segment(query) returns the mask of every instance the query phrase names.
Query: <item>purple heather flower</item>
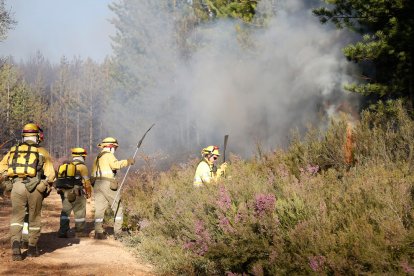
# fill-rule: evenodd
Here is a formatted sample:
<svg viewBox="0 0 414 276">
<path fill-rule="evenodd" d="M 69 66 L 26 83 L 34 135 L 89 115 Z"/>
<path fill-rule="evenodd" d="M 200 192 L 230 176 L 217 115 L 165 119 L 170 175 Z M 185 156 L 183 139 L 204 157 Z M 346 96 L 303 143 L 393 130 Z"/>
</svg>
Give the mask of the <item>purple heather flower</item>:
<svg viewBox="0 0 414 276">
<path fill-rule="evenodd" d="M 400 262 L 400 265 L 405 273 L 409 274 L 413 274 L 414 272 L 414 268 L 411 267 L 407 261 L 408 260 L 403 260 L 405 261 Z"/>
<path fill-rule="evenodd" d="M 231 204 L 231 198 L 229 193 L 224 186 L 220 186 L 219 193 L 219 197 L 217 201 L 217 204 L 222 211 L 225 212 L 230 208 Z"/>
<path fill-rule="evenodd" d="M 204 222 L 201 220 L 197 220 L 195 223 L 195 232 L 197 235 L 201 235 L 205 229 L 204 226 Z"/>
<path fill-rule="evenodd" d="M 260 217 L 261 216 L 265 213 L 274 209 L 276 200 L 275 195 L 271 194 L 257 194 L 255 198 L 255 211 L 256 215 Z"/>
<path fill-rule="evenodd" d="M 196 240 L 195 240 L 193 248 L 195 252 L 201 256 L 203 256 L 208 250 L 211 239 L 210 235 L 208 231 L 205 227 L 204 222 L 201 220 L 197 220 L 195 223 L 195 228 Z"/>
<path fill-rule="evenodd" d="M 237 212 L 237 213 L 234 220 L 235 223 L 239 223 L 239 222 L 243 223 L 245 220 L 247 216 L 246 211 L 244 210 L 240 210 L 240 208 Z"/>
<path fill-rule="evenodd" d="M 230 223 L 229 219 L 225 216 L 221 215 L 219 215 L 219 225 L 222 230 L 227 233 L 232 233 L 234 230 Z"/>
<path fill-rule="evenodd" d="M 326 259 L 324 256 L 318 255 L 320 256 L 315 256 L 309 257 L 309 265 L 314 272 L 320 272 L 322 271 L 326 261 Z"/>
<path fill-rule="evenodd" d="M 258 275 L 256 276 L 263 275 L 264 275 L 264 271 L 262 265 L 258 263 L 254 265 L 252 269 L 253 275 Z"/>
<path fill-rule="evenodd" d="M 183 248 L 184 246 L 184 249 L 190 250 L 194 248 L 195 244 L 195 242 L 191 241 L 187 241 L 189 242 L 184 243 Z"/>
<path fill-rule="evenodd" d="M 311 175 L 315 175 L 319 170 L 319 166 L 317 165 L 313 166 L 309 164 L 308 164 L 306 168 L 307 173 L 309 173 Z"/>
</svg>

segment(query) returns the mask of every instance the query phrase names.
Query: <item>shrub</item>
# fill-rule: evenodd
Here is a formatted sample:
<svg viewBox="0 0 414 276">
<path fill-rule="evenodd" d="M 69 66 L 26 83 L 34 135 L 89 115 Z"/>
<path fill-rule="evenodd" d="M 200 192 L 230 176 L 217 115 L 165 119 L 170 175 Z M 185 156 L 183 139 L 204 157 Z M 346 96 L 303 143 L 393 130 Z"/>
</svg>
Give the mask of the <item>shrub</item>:
<svg viewBox="0 0 414 276">
<path fill-rule="evenodd" d="M 240 275 L 311 274 L 315 273 L 332 274 L 381 274 L 412 273 L 414 250 L 413 205 L 412 140 L 414 128 L 413 123 L 400 103 L 389 103 L 388 112 L 372 111 L 364 112 L 354 131 L 356 137 L 354 150 L 355 162 L 351 167 L 343 159 L 343 148 L 346 131 L 346 119 L 332 123 L 326 132 L 311 130 L 303 140 L 295 139 L 287 151 L 278 150 L 248 161 L 232 156 L 227 178 L 214 185 L 198 188 L 193 187 L 192 180 L 196 164 L 196 160 L 162 173 L 152 173 L 145 178 L 139 177 L 129 184 L 127 204 L 130 218 L 134 215 L 140 230 L 132 240 L 133 246 L 157 266 L 161 273 L 193 275 Z M 135 189 L 149 184 L 151 189 Z"/>
</svg>

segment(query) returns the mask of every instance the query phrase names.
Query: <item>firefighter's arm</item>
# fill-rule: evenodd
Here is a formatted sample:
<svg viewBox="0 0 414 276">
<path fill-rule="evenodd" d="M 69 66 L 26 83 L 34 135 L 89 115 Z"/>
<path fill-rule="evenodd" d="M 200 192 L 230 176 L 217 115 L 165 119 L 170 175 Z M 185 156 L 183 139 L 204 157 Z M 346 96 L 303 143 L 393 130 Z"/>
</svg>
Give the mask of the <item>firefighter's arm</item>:
<svg viewBox="0 0 414 276">
<path fill-rule="evenodd" d="M 82 180 L 85 190 L 87 199 L 88 198 L 90 198 L 92 193 L 92 188 L 91 183 L 86 165 L 78 165 L 79 167 L 79 171 L 82 178 Z"/>
<path fill-rule="evenodd" d="M 9 151 L 2 159 L 0 162 L 0 189 L 4 191 L 2 192 L 7 196 L 9 197 L 9 194 L 12 188 L 12 185 L 10 181 L 6 180 L 7 178 L 8 160 L 10 153 Z"/>
<path fill-rule="evenodd" d="M 5 174 L 8 168 L 8 160 L 10 153 L 9 151 L 2 159 L 0 162 L 0 175 L 1 175 L 0 177 L 4 175 L 2 174 Z"/>
<path fill-rule="evenodd" d="M 108 163 L 111 169 L 114 170 L 118 170 L 129 165 L 129 164 L 128 160 L 117 160 L 115 156 L 112 154 L 106 154 L 106 155 L 108 159 Z"/>
<path fill-rule="evenodd" d="M 55 181 L 56 177 L 55 171 L 53 165 L 51 157 L 48 152 L 44 149 L 43 148 L 39 148 L 39 152 L 43 157 L 43 172 L 46 177 L 46 180 L 51 186 L 54 181 Z"/>
</svg>

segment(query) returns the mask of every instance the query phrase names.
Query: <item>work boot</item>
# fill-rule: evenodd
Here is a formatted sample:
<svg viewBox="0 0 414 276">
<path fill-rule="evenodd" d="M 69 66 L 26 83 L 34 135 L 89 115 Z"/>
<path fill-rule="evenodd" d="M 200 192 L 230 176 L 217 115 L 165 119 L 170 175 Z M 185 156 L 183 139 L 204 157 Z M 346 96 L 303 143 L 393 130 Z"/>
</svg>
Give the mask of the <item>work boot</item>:
<svg viewBox="0 0 414 276">
<path fill-rule="evenodd" d="M 28 249 L 28 241 L 21 241 L 21 249 Z"/>
<path fill-rule="evenodd" d="M 106 239 L 106 235 L 103 233 L 95 233 L 95 237 L 93 238 L 100 240 L 105 240 Z"/>
<path fill-rule="evenodd" d="M 68 238 L 68 236 L 67 232 L 63 233 L 59 232 L 58 234 L 58 238 Z"/>
<path fill-rule="evenodd" d="M 20 248 L 20 242 L 18 241 L 13 241 L 12 248 L 12 260 L 15 261 L 21 261 L 23 259 L 22 256 Z"/>
<path fill-rule="evenodd" d="M 40 254 L 38 249 L 37 246 L 33 246 L 29 245 L 27 253 L 27 257 L 38 257 L 39 255 Z"/>
<path fill-rule="evenodd" d="M 87 233 L 79 231 L 80 232 L 76 232 L 75 234 L 76 238 L 90 237 L 89 236 Z"/>
</svg>

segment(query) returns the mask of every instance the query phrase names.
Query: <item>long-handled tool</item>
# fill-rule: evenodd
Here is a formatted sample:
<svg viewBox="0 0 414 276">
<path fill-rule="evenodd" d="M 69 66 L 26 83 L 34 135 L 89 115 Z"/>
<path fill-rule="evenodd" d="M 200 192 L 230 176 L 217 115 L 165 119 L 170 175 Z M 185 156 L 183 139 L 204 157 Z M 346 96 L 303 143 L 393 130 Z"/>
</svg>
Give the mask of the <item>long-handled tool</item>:
<svg viewBox="0 0 414 276">
<path fill-rule="evenodd" d="M 227 145 L 229 135 L 225 135 L 224 138 L 223 154 L 223 164 L 226 160 L 226 154 L 225 156 Z"/>
<path fill-rule="evenodd" d="M 120 193 L 122 187 L 126 179 L 126 175 L 127 176 L 130 169 L 131 165 L 129 165 L 121 183 L 121 184 L 119 187 L 113 202 L 111 206 L 111 208 L 112 210 L 114 206 Z M 137 153 L 146 135 L 152 128 L 155 124 L 152 124 L 150 128 L 147 130 L 139 141 L 137 145 L 137 147 L 133 156 L 133 159 L 135 159 Z M 118 207 L 114 215 L 115 218 L 118 210 Z"/>
<path fill-rule="evenodd" d="M 1 149 L 8 143 L 14 140 L 16 140 L 16 138 L 11 138 L 13 139 L 10 139 L 6 141 L 1 144 L 0 145 L 0 149 Z"/>
</svg>

